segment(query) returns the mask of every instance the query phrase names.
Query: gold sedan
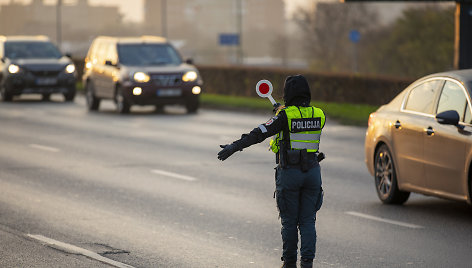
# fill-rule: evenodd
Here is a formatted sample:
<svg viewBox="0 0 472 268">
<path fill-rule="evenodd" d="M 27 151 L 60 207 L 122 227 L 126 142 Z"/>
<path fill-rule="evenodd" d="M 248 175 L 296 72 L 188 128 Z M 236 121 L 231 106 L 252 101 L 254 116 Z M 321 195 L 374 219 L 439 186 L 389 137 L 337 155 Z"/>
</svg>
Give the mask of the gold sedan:
<svg viewBox="0 0 472 268">
<path fill-rule="evenodd" d="M 411 192 L 467 202 L 471 205 L 472 185 L 472 117 L 471 106 L 472 70 L 462 70 L 435 74 L 424 77 L 414 82 L 393 99 L 390 103 L 382 106 L 375 112 L 370 115 L 365 142 L 365 162 L 370 173 L 374 176 L 377 193 L 381 201 L 388 204 L 402 204 L 406 202 Z"/>
</svg>

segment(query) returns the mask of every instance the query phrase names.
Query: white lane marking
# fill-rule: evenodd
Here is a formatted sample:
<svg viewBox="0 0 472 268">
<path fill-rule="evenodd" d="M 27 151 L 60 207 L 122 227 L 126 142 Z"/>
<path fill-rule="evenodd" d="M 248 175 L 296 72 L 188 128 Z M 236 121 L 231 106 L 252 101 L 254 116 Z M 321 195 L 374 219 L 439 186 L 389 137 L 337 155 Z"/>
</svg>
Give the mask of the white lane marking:
<svg viewBox="0 0 472 268">
<path fill-rule="evenodd" d="M 412 224 L 407 223 L 393 220 L 386 219 L 370 215 L 352 211 L 347 211 L 346 214 L 359 217 L 376 221 L 381 222 L 387 223 L 404 227 L 415 229 L 420 229 L 424 228 L 423 226 Z"/>
<path fill-rule="evenodd" d="M 116 267 L 121 268 L 134 268 L 134 267 L 102 256 L 96 253 L 76 246 L 59 241 L 40 235 L 27 234 L 28 237 L 32 238 L 65 251 L 71 253 L 75 254 L 79 254 Z"/>
<path fill-rule="evenodd" d="M 47 146 L 36 144 L 29 144 L 30 147 L 37 149 L 53 152 L 58 152 L 61 151 L 57 148 Z"/>
<path fill-rule="evenodd" d="M 155 174 L 162 175 L 179 179 L 187 181 L 196 181 L 197 179 L 193 177 L 188 176 L 179 174 L 166 171 L 155 169 L 151 170 L 151 172 Z"/>
<path fill-rule="evenodd" d="M 116 122 L 112 122 L 112 125 L 123 127 L 133 128 L 137 128 L 138 126 L 138 124 L 136 123 L 130 122 L 114 121 Z"/>
</svg>

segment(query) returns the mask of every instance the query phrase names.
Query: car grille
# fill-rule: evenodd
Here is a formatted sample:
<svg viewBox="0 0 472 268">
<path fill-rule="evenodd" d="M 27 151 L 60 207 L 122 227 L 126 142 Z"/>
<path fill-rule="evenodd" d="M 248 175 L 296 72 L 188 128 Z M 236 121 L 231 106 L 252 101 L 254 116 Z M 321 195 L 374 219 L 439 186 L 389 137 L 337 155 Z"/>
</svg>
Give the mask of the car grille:
<svg viewBox="0 0 472 268">
<path fill-rule="evenodd" d="M 32 74 L 36 76 L 43 77 L 50 77 L 59 75 L 60 71 L 50 71 L 42 70 L 40 71 L 31 71 Z"/>
<path fill-rule="evenodd" d="M 169 86 L 178 86 L 182 84 L 182 75 L 180 74 L 154 74 L 156 75 L 151 75 L 151 78 L 153 82 L 156 86 L 168 87 Z"/>
</svg>

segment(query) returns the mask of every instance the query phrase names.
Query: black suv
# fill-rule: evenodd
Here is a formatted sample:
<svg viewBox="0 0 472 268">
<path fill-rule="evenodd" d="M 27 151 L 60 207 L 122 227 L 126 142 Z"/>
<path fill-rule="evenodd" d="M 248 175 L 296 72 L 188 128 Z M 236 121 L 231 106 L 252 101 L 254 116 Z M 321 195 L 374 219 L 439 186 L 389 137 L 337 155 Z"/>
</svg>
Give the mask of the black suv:
<svg viewBox="0 0 472 268">
<path fill-rule="evenodd" d="M 14 96 L 24 94 L 42 94 L 43 100 L 49 100 L 51 94 L 56 93 L 62 93 L 67 101 L 72 101 L 76 93 L 76 85 L 77 73 L 74 65 L 69 57 L 62 55 L 55 45 L 51 43 L 47 37 L 43 36 L 0 36 L 0 90 L 3 101 L 11 101 Z"/>
<path fill-rule="evenodd" d="M 162 109 L 165 104 L 182 104 L 186 106 L 188 113 L 195 113 L 199 106 L 199 95 L 202 90 L 202 80 L 196 68 L 191 64 L 191 60 L 183 61 L 181 56 L 178 52 L 165 38 L 154 36 L 144 36 L 140 37 L 127 37 L 123 38 L 107 37 L 97 37 L 93 42 L 86 57 L 83 81 L 85 87 L 88 110 L 98 110 L 101 99 L 109 99 L 114 100 L 120 113 L 129 113 L 131 105 L 154 105 L 158 109 Z"/>
</svg>

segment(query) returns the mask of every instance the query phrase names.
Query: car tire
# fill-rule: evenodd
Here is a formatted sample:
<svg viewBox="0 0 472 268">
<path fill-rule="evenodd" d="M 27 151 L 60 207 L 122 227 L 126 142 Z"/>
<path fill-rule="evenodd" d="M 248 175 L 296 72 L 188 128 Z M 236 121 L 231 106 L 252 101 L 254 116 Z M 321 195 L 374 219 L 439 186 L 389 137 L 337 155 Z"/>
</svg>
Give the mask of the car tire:
<svg viewBox="0 0 472 268">
<path fill-rule="evenodd" d="M 52 94 L 47 93 L 46 94 L 42 94 L 42 101 L 50 101 L 50 95 Z"/>
<path fill-rule="evenodd" d="M 88 82 L 86 85 L 85 91 L 87 106 L 89 111 L 94 111 L 98 110 L 100 103 L 100 99 L 95 96 L 95 91 L 92 82 Z"/>
<path fill-rule="evenodd" d="M 398 188 L 397 177 L 396 175 L 395 164 L 391 153 L 386 144 L 382 144 L 378 149 L 375 154 L 374 163 L 374 174 L 376 190 L 379 198 L 383 203 L 388 204 L 403 204 L 409 198 L 410 192 L 402 191 Z"/>
<path fill-rule="evenodd" d="M 126 99 L 123 94 L 123 90 L 122 87 L 118 86 L 115 95 L 115 102 L 117 107 L 117 111 L 121 114 L 127 114 L 130 112 L 130 108 L 131 106 L 129 102 Z"/>
<path fill-rule="evenodd" d="M 469 206 L 471 206 L 472 208 L 472 172 L 471 174 L 469 170 L 468 190 L 469 198 L 470 201 Z"/>
<path fill-rule="evenodd" d="M 189 114 L 193 114 L 197 113 L 197 111 L 199 107 L 199 102 L 194 100 L 192 101 L 188 101 L 186 104 L 187 113 Z"/>
<path fill-rule="evenodd" d="M 3 101 L 6 102 L 11 102 L 13 98 L 13 95 L 10 93 L 8 93 L 5 86 L 2 86 L 0 90 L 2 98 Z"/>
<path fill-rule="evenodd" d="M 64 97 L 66 102 L 72 102 L 74 99 L 76 94 L 76 90 L 75 89 L 71 89 L 66 93 L 64 93 Z"/>
</svg>

